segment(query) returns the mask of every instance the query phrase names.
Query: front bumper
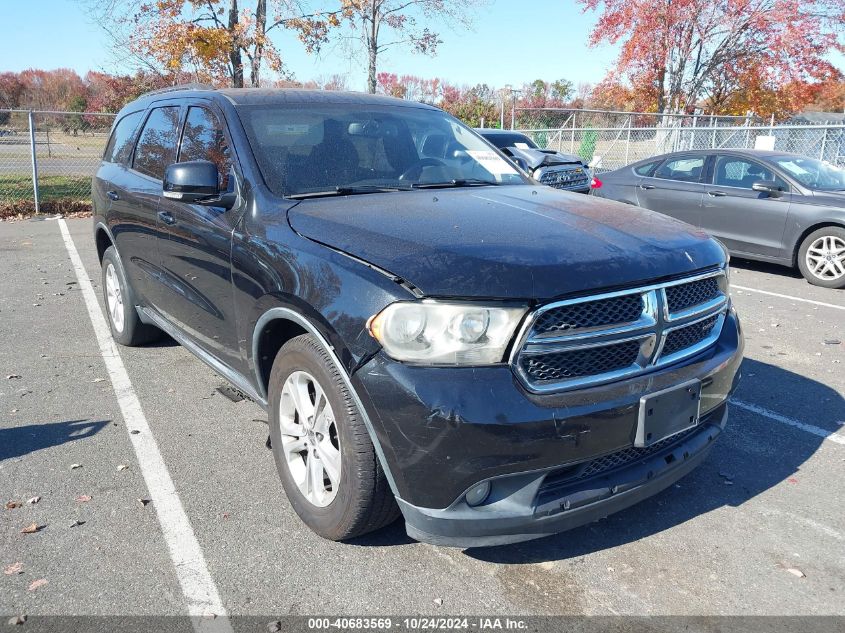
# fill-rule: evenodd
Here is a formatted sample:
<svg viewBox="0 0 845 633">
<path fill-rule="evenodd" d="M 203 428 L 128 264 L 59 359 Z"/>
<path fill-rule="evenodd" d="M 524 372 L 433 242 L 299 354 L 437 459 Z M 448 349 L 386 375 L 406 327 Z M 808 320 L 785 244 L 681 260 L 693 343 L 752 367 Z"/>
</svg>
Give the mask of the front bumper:
<svg viewBox="0 0 845 633">
<path fill-rule="evenodd" d="M 631 505 L 666 488 L 703 461 L 726 421 L 726 401 L 738 381 L 743 347 L 738 318 L 730 312 L 717 342 L 709 349 L 681 363 L 631 379 L 570 392 L 540 395 L 526 392 L 508 367 L 464 368 L 432 368 L 404 365 L 379 354 L 352 377 L 382 448 L 410 536 L 421 541 L 464 547 L 503 544 L 544 536 L 596 520 Z M 701 423 L 691 431 L 625 466 L 574 479 L 568 476 L 579 465 L 632 448 L 637 422 L 640 397 L 693 379 L 702 380 Z M 493 487 L 487 502 L 470 508 L 463 499 L 466 492 L 483 481 L 490 481 Z"/>
</svg>

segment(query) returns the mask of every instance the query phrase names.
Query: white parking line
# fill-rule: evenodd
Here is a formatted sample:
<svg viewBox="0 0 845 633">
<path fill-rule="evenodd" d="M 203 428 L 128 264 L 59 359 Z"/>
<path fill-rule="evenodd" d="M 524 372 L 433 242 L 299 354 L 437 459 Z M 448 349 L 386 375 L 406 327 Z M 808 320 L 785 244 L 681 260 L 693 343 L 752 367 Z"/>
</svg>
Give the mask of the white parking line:
<svg viewBox="0 0 845 633">
<path fill-rule="evenodd" d="M 845 306 L 827 303 L 788 295 L 741 286 L 731 284 L 731 288 L 741 290 L 747 292 L 763 294 L 805 303 L 841 310 L 845 310 Z"/>
<path fill-rule="evenodd" d="M 801 422 L 756 405 L 732 398 L 730 401 L 732 405 L 792 427 L 799 429 L 817 436 L 836 444 L 845 445 L 845 437 L 819 427 Z"/>
<path fill-rule="evenodd" d="M 127 373 L 109 328 L 101 311 L 92 285 L 64 220 L 59 218 L 58 223 L 80 287 L 108 374 L 112 383 L 128 434 L 157 515 L 195 630 L 201 632 L 232 633 L 232 628 L 214 582 L 207 568 L 203 554 L 175 488 Z"/>
</svg>

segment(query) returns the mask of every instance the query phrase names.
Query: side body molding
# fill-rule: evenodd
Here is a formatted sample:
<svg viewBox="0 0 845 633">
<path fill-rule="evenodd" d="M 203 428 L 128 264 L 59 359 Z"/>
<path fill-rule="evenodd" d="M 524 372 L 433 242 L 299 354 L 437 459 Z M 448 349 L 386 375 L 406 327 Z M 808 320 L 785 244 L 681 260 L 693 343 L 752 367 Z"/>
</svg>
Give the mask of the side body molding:
<svg viewBox="0 0 845 633">
<path fill-rule="evenodd" d="M 342 377 L 364 422 L 380 463 L 395 498 L 400 499 L 394 478 L 391 472 L 382 447 L 369 416 L 354 387 L 346 370 L 340 361 L 333 347 L 313 324 L 303 316 L 290 308 L 280 307 L 275 307 L 264 313 L 257 321 L 252 340 L 252 358 L 258 358 L 258 346 L 261 332 L 270 321 L 277 319 L 284 319 L 298 324 L 315 337 L 325 349 Z M 269 403 L 269 394 L 263 393 L 262 382 L 257 362 L 255 372 L 255 382 L 261 390 L 263 398 Z"/>
</svg>

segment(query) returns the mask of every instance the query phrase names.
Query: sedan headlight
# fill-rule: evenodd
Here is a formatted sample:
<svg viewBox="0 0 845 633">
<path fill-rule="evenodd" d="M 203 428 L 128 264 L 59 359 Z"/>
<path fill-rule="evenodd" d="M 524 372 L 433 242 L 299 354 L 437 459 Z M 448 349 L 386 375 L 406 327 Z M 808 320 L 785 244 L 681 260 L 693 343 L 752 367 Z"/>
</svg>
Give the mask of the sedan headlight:
<svg viewBox="0 0 845 633">
<path fill-rule="evenodd" d="M 500 307 L 467 303 L 427 301 L 393 303 L 369 320 L 368 326 L 370 333 L 382 346 L 387 354 L 397 360 L 424 364 L 447 365 L 482 365 L 502 362 L 506 349 L 528 308 L 522 307 Z"/>
</svg>

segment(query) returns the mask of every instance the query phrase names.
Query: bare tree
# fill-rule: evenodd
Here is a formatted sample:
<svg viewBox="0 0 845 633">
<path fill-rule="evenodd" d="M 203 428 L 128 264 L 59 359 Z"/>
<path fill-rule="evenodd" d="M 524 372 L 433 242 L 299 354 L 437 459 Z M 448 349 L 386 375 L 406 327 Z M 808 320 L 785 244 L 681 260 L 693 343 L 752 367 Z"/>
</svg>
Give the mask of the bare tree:
<svg viewBox="0 0 845 633">
<path fill-rule="evenodd" d="M 470 27 L 472 20 L 472 10 L 487 0 L 341 0 L 342 14 L 353 31 L 353 37 L 361 43 L 367 55 L 368 65 L 367 85 L 369 93 L 375 93 L 377 88 L 377 71 L 379 55 L 390 48 L 397 46 L 407 46 L 416 52 L 432 55 L 436 53 L 437 46 L 442 42 L 438 33 L 424 25 L 426 21 L 436 19 L 464 28 Z"/>
</svg>

